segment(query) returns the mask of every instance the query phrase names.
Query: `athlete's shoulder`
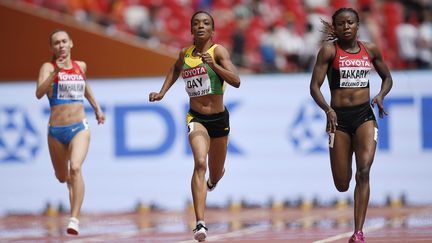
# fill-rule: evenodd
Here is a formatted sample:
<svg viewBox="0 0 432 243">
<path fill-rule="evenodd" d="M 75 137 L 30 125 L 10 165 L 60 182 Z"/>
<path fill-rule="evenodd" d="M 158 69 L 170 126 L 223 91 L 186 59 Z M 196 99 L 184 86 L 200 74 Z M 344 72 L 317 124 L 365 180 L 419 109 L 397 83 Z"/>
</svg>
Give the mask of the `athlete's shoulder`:
<svg viewBox="0 0 432 243">
<path fill-rule="evenodd" d="M 44 62 L 41 66 L 40 70 L 44 70 L 52 72 L 53 70 L 54 72 L 54 68 L 55 68 L 53 63 L 51 62 Z"/>
<path fill-rule="evenodd" d="M 189 57 L 191 54 L 194 48 L 194 45 L 190 45 L 192 46 L 188 46 L 183 48 L 179 51 L 179 59 L 181 59 L 185 57 Z"/>
<path fill-rule="evenodd" d="M 85 73 L 87 69 L 87 65 L 84 61 L 80 61 L 76 60 L 74 61 L 72 62 L 74 62 L 79 66 L 82 71 L 83 72 Z"/>
<path fill-rule="evenodd" d="M 335 51 L 337 47 L 337 46 L 336 42 L 325 42 L 323 43 L 322 44 L 320 50 L 324 52 L 335 52 Z"/>
<path fill-rule="evenodd" d="M 368 54 L 373 58 L 377 56 L 379 56 L 379 49 L 377 45 L 371 42 L 361 42 L 365 49 Z"/>
<path fill-rule="evenodd" d="M 213 49 L 214 54 L 217 56 L 221 54 L 225 55 L 230 53 L 228 51 L 223 45 L 219 44 L 215 44 L 209 49 Z"/>
<path fill-rule="evenodd" d="M 376 49 L 377 47 L 377 45 L 371 42 L 361 41 L 359 42 L 368 50 Z"/>
<path fill-rule="evenodd" d="M 324 42 L 321 46 L 320 51 L 319 49 L 318 57 L 320 60 L 327 61 L 334 59 L 336 55 L 336 43 L 334 42 Z"/>
</svg>

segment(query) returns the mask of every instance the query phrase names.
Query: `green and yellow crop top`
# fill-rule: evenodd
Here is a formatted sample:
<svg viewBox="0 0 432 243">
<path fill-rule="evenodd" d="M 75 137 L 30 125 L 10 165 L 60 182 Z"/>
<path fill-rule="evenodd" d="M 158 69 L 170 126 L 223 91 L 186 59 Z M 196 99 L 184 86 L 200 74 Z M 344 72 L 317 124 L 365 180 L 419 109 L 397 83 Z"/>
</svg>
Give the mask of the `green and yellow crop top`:
<svg viewBox="0 0 432 243">
<path fill-rule="evenodd" d="M 197 56 L 193 56 L 192 54 L 195 48 L 195 44 L 187 49 L 184 58 L 184 62 L 183 66 L 182 77 L 185 83 L 185 89 L 189 96 L 190 97 L 197 97 L 206 95 L 211 94 L 224 94 L 225 83 L 223 79 L 215 72 L 211 69 L 209 65 L 203 63 L 201 58 Z M 206 51 L 212 57 L 214 62 L 214 49 L 219 45 L 214 44 Z"/>
</svg>

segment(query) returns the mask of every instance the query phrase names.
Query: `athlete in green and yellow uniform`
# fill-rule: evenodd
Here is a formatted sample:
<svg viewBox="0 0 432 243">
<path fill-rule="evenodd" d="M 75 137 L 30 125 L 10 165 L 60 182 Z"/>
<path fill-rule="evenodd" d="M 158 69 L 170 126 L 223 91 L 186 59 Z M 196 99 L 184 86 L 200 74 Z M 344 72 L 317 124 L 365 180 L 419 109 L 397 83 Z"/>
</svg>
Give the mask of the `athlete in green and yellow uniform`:
<svg viewBox="0 0 432 243">
<path fill-rule="evenodd" d="M 201 96 L 209 94 L 223 94 L 224 90 L 224 81 L 220 78 L 216 72 L 212 70 L 210 66 L 202 61 L 202 59 L 198 56 L 193 56 L 193 53 L 197 46 L 193 45 L 187 49 L 184 58 L 184 62 L 182 76 L 185 82 L 185 87 L 186 91 L 190 97 L 194 97 Z M 213 44 L 207 51 L 206 53 L 211 56 L 214 61 L 214 49 L 219 46 L 217 44 Z"/>
<path fill-rule="evenodd" d="M 184 49 L 180 52 L 177 60 L 167 75 L 160 92 L 150 92 L 149 97 L 149 102 L 160 101 L 181 74 L 185 82 L 185 88 L 190 98 L 190 109 L 187 115 L 188 133 L 194 159 L 194 170 L 191 181 L 193 202 L 197 224 L 194 230 L 194 240 L 204 241 L 207 235 L 207 230 L 204 220 L 204 214 L 207 191 L 213 190 L 217 182 L 222 178 L 227 150 L 229 128 L 229 114 L 223 103 L 224 86 L 225 82 L 237 89 L 240 85 L 240 79 L 227 51 L 224 47 L 213 43 L 212 38 L 214 31 L 214 22 L 212 17 L 208 12 L 198 11 L 191 17 L 191 30 L 194 45 Z M 209 177 L 206 184 L 207 157 L 209 169 Z"/>
</svg>

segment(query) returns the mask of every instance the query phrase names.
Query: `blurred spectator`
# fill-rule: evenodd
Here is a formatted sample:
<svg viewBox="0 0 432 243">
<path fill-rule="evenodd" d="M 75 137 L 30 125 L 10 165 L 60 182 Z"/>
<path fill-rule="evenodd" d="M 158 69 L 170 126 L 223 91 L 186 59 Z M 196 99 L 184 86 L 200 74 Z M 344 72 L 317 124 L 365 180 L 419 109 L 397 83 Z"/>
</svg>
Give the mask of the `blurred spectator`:
<svg viewBox="0 0 432 243">
<path fill-rule="evenodd" d="M 135 3 L 128 5 L 124 10 L 124 20 L 128 27 L 132 32 L 133 33 L 145 38 L 148 38 L 150 26 L 151 24 L 150 22 L 149 11 L 145 6 L 141 5 L 138 4 L 138 1 L 135 1 Z"/>
<path fill-rule="evenodd" d="M 275 37 L 275 47 L 282 53 L 283 57 L 277 65 L 281 71 L 286 71 L 290 72 L 295 71 L 299 71 L 298 65 L 299 61 L 300 53 L 303 48 L 303 39 L 295 30 L 294 21 L 293 16 L 289 15 L 285 19 L 281 19 L 276 25 L 274 39 Z"/>
<path fill-rule="evenodd" d="M 359 39 L 363 40 L 364 41 L 371 42 L 376 44 L 380 50 L 384 50 L 383 45 L 383 39 L 381 35 L 381 26 L 377 13 L 372 8 L 371 10 L 371 5 L 365 5 L 359 9 L 359 16 L 362 23 L 359 27 Z M 383 55 L 385 56 L 384 52 Z"/>
<path fill-rule="evenodd" d="M 326 9 L 329 4 L 329 0 L 306 0 L 304 1 L 307 8 L 312 9 Z M 330 12 L 329 13 L 330 15 Z"/>
<path fill-rule="evenodd" d="M 432 7 L 427 8 L 423 9 L 422 14 L 418 31 L 418 44 L 419 64 L 419 68 L 423 69 L 432 68 L 432 12 Z"/>
<path fill-rule="evenodd" d="M 323 38 L 323 34 L 320 30 L 321 26 L 321 20 L 325 20 L 329 21 L 327 16 L 322 13 L 321 9 L 317 9 L 309 12 L 307 16 L 307 20 L 305 30 L 303 37 L 303 44 L 302 49 L 300 55 L 299 63 L 301 70 L 306 71 L 312 71 L 316 59 L 316 55 L 321 45 L 321 41 Z"/>
<path fill-rule="evenodd" d="M 248 22 L 249 14 L 246 9 L 241 8 L 240 10 L 236 8 L 236 12 L 235 23 L 235 28 L 232 34 L 232 45 L 231 52 L 232 50 L 232 55 L 231 57 L 234 64 L 235 65 L 240 68 L 245 68 L 245 63 L 244 59 L 245 53 L 245 33 L 246 29 L 248 26 Z"/>
<path fill-rule="evenodd" d="M 276 47 L 276 43 L 274 43 L 275 30 L 275 26 L 274 25 L 270 25 L 265 33 L 261 36 L 260 41 L 260 51 L 263 61 L 262 68 L 263 68 L 262 72 L 276 72 L 280 71 L 280 67 L 279 69 L 276 64 L 277 63 L 278 55 Z"/>
<path fill-rule="evenodd" d="M 400 57 L 405 63 L 406 67 L 412 69 L 417 67 L 418 51 L 417 46 L 418 28 L 410 22 L 411 14 L 407 12 L 403 23 L 397 26 L 396 30 L 396 34 L 398 43 L 398 49 Z"/>
<path fill-rule="evenodd" d="M 113 35 L 120 31 L 130 33 L 146 41 L 151 47 L 156 48 L 161 44 L 175 48 L 180 48 L 190 44 L 190 15 L 197 10 L 202 9 L 209 10 L 218 21 L 213 39 L 226 47 L 232 54 L 232 59 L 241 72 L 287 72 L 310 71 L 320 45 L 321 35 L 319 31 L 320 19 L 330 20 L 334 7 L 357 7 L 362 23 L 359 30 L 359 39 L 375 43 L 379 46 L 390 68 L 431 68 L 431 16 L 432 0 L 389 1 L 385 0 L 264 0 L 101 0 L 18 0 L 73 16 L 80 21 L 90 21 L 105 27 L 107 33 Z M 403 21 L 403 11 L 407 14 L 406 21 Z"/>
</svg>

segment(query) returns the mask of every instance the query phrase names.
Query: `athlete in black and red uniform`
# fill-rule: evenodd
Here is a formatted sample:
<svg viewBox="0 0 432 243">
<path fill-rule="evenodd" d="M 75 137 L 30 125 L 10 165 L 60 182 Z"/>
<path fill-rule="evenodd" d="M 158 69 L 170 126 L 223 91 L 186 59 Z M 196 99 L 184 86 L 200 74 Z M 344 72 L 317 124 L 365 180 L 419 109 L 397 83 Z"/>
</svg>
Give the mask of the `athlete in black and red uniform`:
<svg viewBox="0 0 432 243">
<path fill-rule="evenodd" d="M 331 42 L 324 43 L 317 56 L 310 84 L 310 92 L 316 103 L 325 111 L 327 118 L 327 131 L 329 135 L 329 146 L 331 165 L 334 183 L 338 191 L 343 192 L 348 190 L 352 174 L 352 158 L 354 153 L 356 160 L 356 171 L 355 175 L 356 183 L 354 194 L 354 220 L 355 226 L 354 233 L 349 240 L 350 243 L 364 243 L 364 237 L 362 231 L 366 215 L 370 194 L 369 179 L 370 169 L 373 162 L 377 144 L 378 129 L 375 117 L 371 106 L 377 104 L 380 118 L 387 114 L 384 109 L 383 100 L 390 90 L 393 82 L 388 67 L 384 62 L 381 53 L 375 44 L 360 41 L 356 38 L 359 25 L 359 15 L 353 8 L 341 8 L 336 11 L 332 17 L 332 24 L 323 21 L 328 38 Z M 370 101 L 369 77 L 373 66 L 382 80 L 380 92 Z M 326 75 L 328 79 L 331 92 L 331 101 L 329 106 L 320 90 Z"/>
</svg>

